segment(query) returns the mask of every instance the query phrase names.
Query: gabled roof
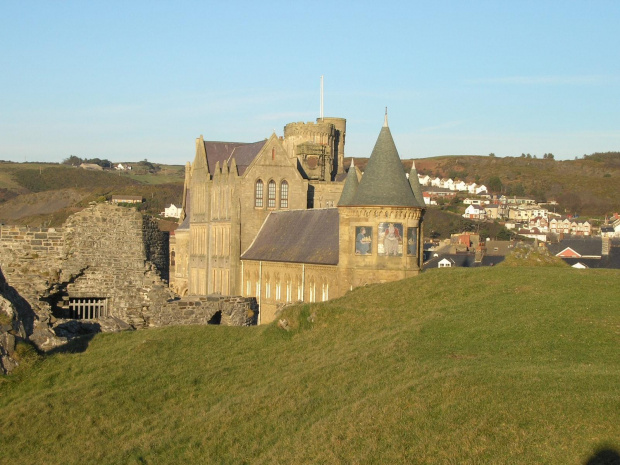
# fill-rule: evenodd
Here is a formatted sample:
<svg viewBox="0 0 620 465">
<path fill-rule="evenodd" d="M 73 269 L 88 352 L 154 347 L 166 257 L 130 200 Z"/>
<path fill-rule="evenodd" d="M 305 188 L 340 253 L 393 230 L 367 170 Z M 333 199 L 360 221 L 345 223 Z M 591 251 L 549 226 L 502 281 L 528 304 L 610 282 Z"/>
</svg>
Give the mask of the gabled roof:
<svg viewBox="0 0 620 465">
<path fill-rule="evenodd" d="M 234 158 L 237 165 L 238 173 L 240 176 L 244 173 L 246 168 L 247 168 L 267 142 L 267 140 L 247 144 L 236 147 L 233 151 L 231 158 Z"/>
<path fill-rule="evenodd" d="M 547 249 L 554 255 L 558 255 L 569 248 L 580 256 L 583 257 L 600 257 L 602 249 L 602 239 L 599 237 L 582 237 L 584 238 L 569 239 L 565 239 L 557 243 L 549 244 Z"/>
<path fill-rule="evenodd" d="M 388 206 L 419 207 L 413 192 L 405 174 L 403 167 L 389 128 L 386 121 L 381 130 L 357 190 L 350 204 L 354 206 Z"/>
<path fill-rule="evenodd" d="M 229 168 L 233 157 L 235 159 L 239 175 L 243 174 L 247 167 L 258 154 L 267 141 L 263 140 L 261 141 L 252 143 L 230 142 L 204 141 L 204 146 L 207 157 L 207 163 L 209 172 L 213 172 L 217 162 L 221 167 L 226 166 Z"/>
<path fill-rule="evenodd" d="M 296 210 L 271 212 L 266 219 L 252 244 L 241 256 L 242 260 L 267 261 L 333 265 L 337 265 L 339 254 L 339 219 L 338 210 L 334 208 L 326 209 Z"/>
</svg>

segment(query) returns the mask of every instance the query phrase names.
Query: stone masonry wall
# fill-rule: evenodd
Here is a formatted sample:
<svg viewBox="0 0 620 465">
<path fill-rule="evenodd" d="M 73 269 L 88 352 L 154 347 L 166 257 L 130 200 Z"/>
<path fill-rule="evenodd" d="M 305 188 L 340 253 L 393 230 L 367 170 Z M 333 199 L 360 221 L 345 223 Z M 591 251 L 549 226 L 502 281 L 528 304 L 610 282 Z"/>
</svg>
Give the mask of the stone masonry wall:
<svg viewBox="0 0 620 465">
<path fill-rule="evenodd" d="M 172 296 L 161 277 L 158 267 L 148 260 L 148 256 L 157 257 L 168 254 L 159 250 L 168 244 L 153 230 L 156 224 L 148 219 L 144 220 L 141 214 L 133 209 L 108 205 L 99 205 L 71 216 L 64 225 L 65 233 L 64 251 L 66 260 L 62 265 L 61 282 L 67 282 L 67 290 L 70 297 L 88 297 L 107 298 L 109 314 L 137 328 L 148 326 L 143 313 L 152 305 L 163 306 Z"/>
<path fill-rule="evenodd" d="M 169 234 L 160 230 L 157 222 L 152 217 L 144 217 L 142 225 L 143 241 L 146 259 L 154 265 L 158 273 L 163 280 L 169 281 Z"/>
<path fill-rule="evenodd" d="M 19 365 L 19 357 L 16 356 L 16 345 L 18 341 L 26 338 L 26 332 L 13 302 L 15 299 L 15 293 L 6 283 L 0 269 L 0 374 L 6 374 L 12 371 L 15 367 Z"/>
<path fill-rule="evenodd" d="M 255 323 L 257 312 L 256 300 L 247 298 L 213 296 L 176 300 L 166 281 L 168 274 L 168 234 L 160 231 L 156 222 L 133 209 L 106 204 L 96 204 L 69 217 L 62 228 L 45 230 L 12 226 L 0 226 L 0 267 L 6 278 L 4 285 L 14 295 L 11 304 L 23 328 L 23 336 L 33 342 L 42 350 L 50 350 L 91 327 L 95 331 L 116 331 L 129 328 L 135 329 L 174 324 L 204 324 L 217 321 L 224 325 L 247 325 Z M 69 319 L 65 304 L 71 298 L 105 299 L 109 317 L 83 323 Z M 13 345 L 11 337 L 3 335 L 3 347 Z M 7 357 L 8 350 L 2 349 L 0 356 Z M 5 320 L 2 328 L 9 330 Z"/>
<path fill-rule="evenodd" d="M 212 296 L 193 296 L 171 301 L 160 307 L 153 307 L 148 318 L 150 326 L 187 325 L 201 325 L 208 324 L 218 317 L 218 311 L 221 319 L 218 324 L 226 326 L 249 326 L 257 323 L 258 306 L 256 298 L 234 297 L 214 295 Z"/>
</svg>

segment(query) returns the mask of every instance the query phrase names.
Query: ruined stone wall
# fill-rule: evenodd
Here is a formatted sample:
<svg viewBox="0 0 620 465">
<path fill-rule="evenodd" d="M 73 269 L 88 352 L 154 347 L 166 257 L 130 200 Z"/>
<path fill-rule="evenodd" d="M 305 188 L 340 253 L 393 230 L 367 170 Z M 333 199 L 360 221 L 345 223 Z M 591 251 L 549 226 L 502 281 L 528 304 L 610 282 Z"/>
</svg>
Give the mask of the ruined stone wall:
<svg viewBox="0 0 620 465">
<path fill-rule="evenodd" d="M 137 328 L 147 326 L 143 314 L 150 306 L 164 305 L 172 296 L 161 274 L 167 274 L 167 234 L 158 231 L 156 223 L 149 219 L 144 220 L 142 215 L 133 209 L 99 203 L 72 215 L 61 228 L 45 230 L 12 226 L 0 226 L 0 265 L 8 283 L 21 299 L 19 306 L 28 337 L 40 348 L 46 350 L 63 343 L 50 328 L 59 323 L 57 309 L 63 304 L 61 299 L 71 297 L 106 298 L 109 316 Z"/>
<path fill-rule="evenodd" d="M 164 305 L 166 301 L 172 297 L 160 275 L 160 271 L 157 265 L 148 260 L 149 255 L 160 263 L 167 260 L 167 252 L 163 253 L 162 248 L 168 244 L 155 229 L 156 224 L 133 209 L 108 205 L 100 205 L 84 210 L 70 217 L 64 225 L 65 233 L 64 252 L 67 260 L 62 264 L 61 282 L 67 282 L 67 291 L 70 297 L 97 298 L 107 298 L 109 314 L 135 327 L 147 327 L 143 312 L 152 305 Z"/>
<path fill-rule="evenodd" d="M 148 325 L 158 327 L 172 325 L 202 325 L 211 323 L 227 326 L 249 326 L 257 323 L 258 307 L 256 299 L 237 296 L 223 296 L 214 295 L 210 296 L 193 296 L 167 302 L 164 306 L 152 308 L 147 317 Z"/>
<path fill-rule="evenodd" d="M 12 226 L 0 226 L 0 370 L 5 373 L 16 361 L 11 358 L 18 338 L 28 339 L 43 350 L 52 349 L 85 332 L 111 331 L 164 325 L 217 323 L 227 325 L 247 325 L 255 322 L 257 313 L 256 300 L 237 297 L 199 297 L 188 300 L 176 300 L 165 280 L 168 274 L 168 234 L 160 231 L 156 222 L 133 209 L 107 204 L 97 204 L 69 217 L 61 229 L 45 230 Z M 97 320 L 78 320 L 68 319 L 67 301 L 78 298 L 104 299 L 108 315 Z"/>
<path fill-rule="evenodd" d="M 158 273 L 163 280 L 169 281 L 169 259 L 168 255 L 169 249 L 169 233 L 161 231 L 156 220 L 151 217 L 143 217 L 142 227 L 143 239 L 146 259 L 154 265 Z"/>
</svg>

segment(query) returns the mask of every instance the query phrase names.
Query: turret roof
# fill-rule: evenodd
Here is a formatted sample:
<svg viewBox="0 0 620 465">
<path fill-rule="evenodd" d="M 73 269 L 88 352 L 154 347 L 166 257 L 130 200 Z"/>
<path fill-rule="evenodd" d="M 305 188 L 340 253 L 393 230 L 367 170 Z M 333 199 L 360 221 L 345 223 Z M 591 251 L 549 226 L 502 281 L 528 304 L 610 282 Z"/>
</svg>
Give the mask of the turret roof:
<svg viewBox="0 0 620 465">
<path fill-rule="evenodd" d="M 409 181 L 411 188 L 419 207 L 425 207 L 424 199 L 421 187 L 419 181 L 418 174 L 415 166 L 415 162 L 412 162 L 412 167 L 409 176 Z"/>
<path fill-rule="evenodd" d="M 390 206 L 419 207 L 411 187 L 407 179 L 398 153 L 389 128 L 387 124 L 387 113 L 385 123 L 381 130 L 369 160 L 365 171 L 350 205 L 355 206 Z"/>
<path fill-rule="evenodd" d="M 353 198 L 358 187 L 359 183 L 355 166 L 353 161 L 352 161 L 348 171 L 341 196 L 338 202 L 338 206 L 343 206 L 350 205 Z"/>
</svg>

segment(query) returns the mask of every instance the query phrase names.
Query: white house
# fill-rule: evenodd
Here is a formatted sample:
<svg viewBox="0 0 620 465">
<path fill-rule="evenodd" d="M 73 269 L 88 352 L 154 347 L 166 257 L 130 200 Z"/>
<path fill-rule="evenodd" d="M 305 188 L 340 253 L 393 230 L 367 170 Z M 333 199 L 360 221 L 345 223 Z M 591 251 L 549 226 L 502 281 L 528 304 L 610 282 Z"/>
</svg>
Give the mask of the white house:
<svg viewBox="0 0 620 465">
<path fill-rule="evenodd" d="M 484 206 L 479 205 L 474 205 L 472 204 L 467 207 L 464 214 L 462 215 L 464 218 L 471 219 L 481 220 L 486 218 L 486 214 Z"/>
<path fill-rule="evenodd" d="M 124 165 L 121 163 L 120 163 L 115 166 L 115 169 L 120 171 L 131 170 L 132 168 L 132 167 L 128 165 Z"/>
<path fill-rule="evenodd" d="M 486 186 L 482 185 L 477 185 L 475 188 L 474 193 L 476 194 L 480 194 L 484 192 L 485 194 L 487 191 L 487 190 Z"/>
<path fill-rule="evenodd" d="M 454 189 L 458 191 L 466 191 L 467 189 L 467 185 L 463 180 L 459 180 L 454 182 Z"/>
<path fill-rule="evenodd" d="M 164 210 L 163 215 L 165 217 L 177 218 L 177 219 L 181 217 L 182 207 L 178 207 L 173 204 L 172 204 Z"/>
<path fill-rule="evenodd" d="M 420 185 L 426 186 L 430 185 L 431 179 L 429 175 L 418 175 L 418 177 Z"/>
<path fill-rule="evenodd" d="M 444 258 L 438 262 L 438 268 L 449 267 L 451 267 L 456 264 L 451 260 L 447 258 Z"/>
<path fill-rule="evenodd" d="M 437 205 L 437 201 L 431 198 L 431 196 L 429 192 L 423 192 L 423 196 L 425 204 L 426 205 Z"/>
<path fill-rule="evenodd" d="M 442 186 L 441 185 L 441 178 L 437 177 L 433 179 L 431 179 L 431 186 L 438 187 Z"/>
</svg>

